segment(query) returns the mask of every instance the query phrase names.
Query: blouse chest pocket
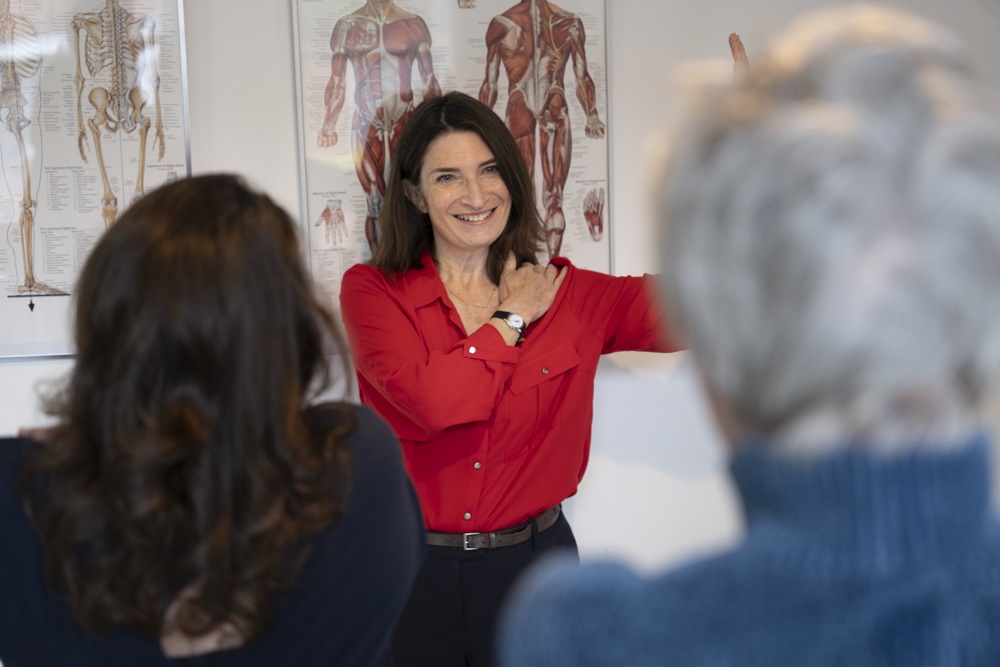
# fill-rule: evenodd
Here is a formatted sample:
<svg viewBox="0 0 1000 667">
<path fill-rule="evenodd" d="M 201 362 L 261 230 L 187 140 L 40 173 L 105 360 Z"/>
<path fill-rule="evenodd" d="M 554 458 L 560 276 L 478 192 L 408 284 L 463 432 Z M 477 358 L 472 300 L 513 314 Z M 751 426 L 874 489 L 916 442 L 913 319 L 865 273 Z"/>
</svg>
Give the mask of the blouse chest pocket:
<svg viewBox="0 0 1000 667">
<path fill-rule="evenodd" d="M 567 343 L 529 359 L 520 361 L 511 381 L 510 423 L 505 456 L 505 460 L 509 461 L 539 447 L 550 430 L 563 422 L 574 407 L 565 403 L 574 375 L 571 371 L 580 365 L 580 358 L 573 344 Z"/>
</svg>

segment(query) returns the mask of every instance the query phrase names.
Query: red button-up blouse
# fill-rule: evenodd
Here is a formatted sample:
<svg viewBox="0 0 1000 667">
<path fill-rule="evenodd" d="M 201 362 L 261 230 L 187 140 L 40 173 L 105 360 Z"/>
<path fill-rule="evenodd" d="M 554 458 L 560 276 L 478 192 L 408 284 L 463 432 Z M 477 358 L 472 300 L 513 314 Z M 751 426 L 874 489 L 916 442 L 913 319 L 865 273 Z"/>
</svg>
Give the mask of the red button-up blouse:
<svg viewBox="0 0 1000 667">
<path fill-rule="evenodd" d="M 420 497 L 428 529 L 445 532 L 484 532 L 516 525 L 573 495 L 589 461 L 595 374 L 600 354 L 628 350 L 675 351 L 667 336 L 662 306 L 653 297 L 653 277 L 615 277 L 573 267 L 567 259 L 552 261 L 569 271 L 548 313 L 528 326 L 524 342 L 511 348 L 491 325 L 468 334 L 438 275 L 431 256 L 425 252 L 421 269 L 407 271 L 394 283 L 379 270 L 367 265 L 355 265 L 344 274 L 340 299 L 343 319 L 358 379 L 361 400 L 390 423 L 402 443 L 406 465 Z"/>
</svg>

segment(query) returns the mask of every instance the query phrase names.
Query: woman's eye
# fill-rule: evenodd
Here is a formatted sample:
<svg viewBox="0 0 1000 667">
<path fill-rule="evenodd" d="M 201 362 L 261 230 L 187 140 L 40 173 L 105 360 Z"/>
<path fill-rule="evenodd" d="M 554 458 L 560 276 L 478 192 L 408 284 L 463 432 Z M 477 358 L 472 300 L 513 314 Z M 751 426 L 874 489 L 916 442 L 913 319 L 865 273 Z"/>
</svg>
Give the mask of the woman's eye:
<svg viewBox="0 0 1000 667">
<path fill-rule="evenodd" d="M 484 168 L 483 172 L 486 174 L 495 175 L 499 174 L 499 170 L 496 164 L 490 165 Z"/>
<path fill-rule="evenodd" d="M 450 174 L 441 174 L 436 179 L 438 183 L 447 183 L 453 181 L 455 177 Z"/>
</svg>

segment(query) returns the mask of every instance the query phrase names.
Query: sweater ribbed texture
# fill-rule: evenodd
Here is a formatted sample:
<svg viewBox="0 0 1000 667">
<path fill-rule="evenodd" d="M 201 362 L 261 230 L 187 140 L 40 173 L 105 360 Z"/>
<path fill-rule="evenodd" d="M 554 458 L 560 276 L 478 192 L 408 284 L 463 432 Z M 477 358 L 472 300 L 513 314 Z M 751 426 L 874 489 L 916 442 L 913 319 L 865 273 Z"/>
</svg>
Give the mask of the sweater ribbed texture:
<svg viewBox="0 0 1000 667">
<path fill-rule="evenodd" d="M 656 577 L 644 578 L 618 564 L 574 565 L 552 560 L 531 571 L 515 592 L 503 621 L 498 645 L 503 664 L 509 667 L 615 665 L 652 665 L 770 667 L 780 666 L 909 667 L 955 666 L 986 667 L 1000 665 L 1000 525 L 991 511 L 988 448 L 984 437 L 944 453 L 923 452 L 877 458 L 856 447 L 818 460 L 781 459 L 759 443 L 744 449 L 732 460 L 730 470 L 745 511 L 747 531 L 743 542 L 731 551 Z"/>
</svg>

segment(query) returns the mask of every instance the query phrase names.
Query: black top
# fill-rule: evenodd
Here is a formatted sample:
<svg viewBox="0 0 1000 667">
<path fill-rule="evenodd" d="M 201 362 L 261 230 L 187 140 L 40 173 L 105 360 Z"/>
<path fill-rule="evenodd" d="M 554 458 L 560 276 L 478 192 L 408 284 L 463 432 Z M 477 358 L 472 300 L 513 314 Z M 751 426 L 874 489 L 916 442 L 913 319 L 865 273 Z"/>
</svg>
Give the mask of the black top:
<svg viewBox="0 0 1000 667">
<path fill-rule="evenodd" d="M 130 628 L 119 628 L 97 638 L 84 632 L 75 621 L 69 604 L 53 594 L 43 575 L 41 546 L 17 496 L 17 477 L 35 444 L 26 439 L 0 439 L 0 661 L 4 667 L 41 667 L 58 666 L 89 667 L 181 665 L 339 666 L 388 664 L 388 649 L 392 632 L 426 553 L 424 530 L 418 501 L 404 469 L 398 441 L 388 426 L 369 409 L 357 406 L 358 428 L 343 440 L 351 454 L 351 491 L 343 517 L 318 535 L 313 552 L 298 577 L 298 587 L 275 606 L 273 623 L 265 632 L 242 647 L 191 658 L 170 659 L 163 656 L 158 641 Z M 307 421 L 329 429 L 340 419 L 335 411 L 318 408 L 307 411 Z"/>
</svg>

